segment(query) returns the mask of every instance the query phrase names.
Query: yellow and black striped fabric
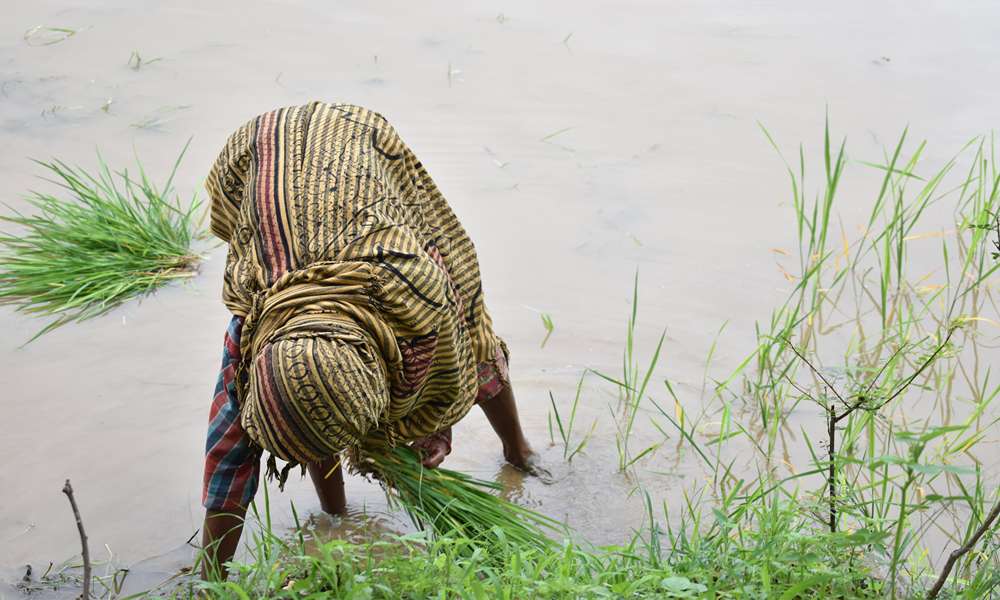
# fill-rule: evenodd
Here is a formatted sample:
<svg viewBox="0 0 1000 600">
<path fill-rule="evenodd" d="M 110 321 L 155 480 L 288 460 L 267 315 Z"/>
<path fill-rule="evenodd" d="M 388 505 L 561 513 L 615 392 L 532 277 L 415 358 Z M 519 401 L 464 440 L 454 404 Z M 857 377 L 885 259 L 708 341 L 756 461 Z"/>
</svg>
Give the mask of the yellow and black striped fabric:
<svg viewBox="0 0 1000 600">
<path fill-rule="evenodd" d="M 280 459 L 304 464 L 325 459 L 346 448 L 367 451 L 423 437 L 457 422 L 472 406 L 477 394 L 477 365 L 502 359 L 505 348 L 495 335 L 484 303 L 477 258 L 472 242 L 425 169 L 382 116 L 356 105 L 317 103 L 275 110 L 250 120 L 231 135 L 208 176 L 212 233 L 229 243 L 223 297 L 230 311 L 245 318 L 241 343 L 242 358 L 237 377 L 243 427 L 258 445 Z"/>
</svg>

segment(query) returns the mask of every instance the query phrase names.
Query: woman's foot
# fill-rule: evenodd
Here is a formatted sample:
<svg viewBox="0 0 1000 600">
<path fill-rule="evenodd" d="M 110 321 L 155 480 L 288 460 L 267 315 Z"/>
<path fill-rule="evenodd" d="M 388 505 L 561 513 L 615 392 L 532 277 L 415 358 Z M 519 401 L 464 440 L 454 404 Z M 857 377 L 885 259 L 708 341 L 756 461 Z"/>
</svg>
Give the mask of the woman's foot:
<svg viewBox="0 0 1000 600">
<path fill-rule="evenodd" d="M 522 430 L 514 397 L 509 385 L 492 399 L 484 401 L 480 405 L 501 442 L 503 446 L 503 455 L 507 462 L 522 472 L 547 479 L 551 477 L 548 471 L 541 466 L 537 455 L 532 450 Z"/>
<path fill-rule="evenodd" d="M 532 460 L 534 453 L 525 441 L 524 443 L 509 445 L 503 443 L 503 454 L 506 461 L 516 468 L 527 471 L 528 467 Z"/>
<path fill-rule="evenodd" d="M 504 444 L 504 458 L 513 467 L 529 475 L 535 476 L 543 479 L 543 480 L 551 478 L 550 472 L 542 466 L 538 454 L 534 453 L 525 441 L 514 449 Z"/>
</svg>

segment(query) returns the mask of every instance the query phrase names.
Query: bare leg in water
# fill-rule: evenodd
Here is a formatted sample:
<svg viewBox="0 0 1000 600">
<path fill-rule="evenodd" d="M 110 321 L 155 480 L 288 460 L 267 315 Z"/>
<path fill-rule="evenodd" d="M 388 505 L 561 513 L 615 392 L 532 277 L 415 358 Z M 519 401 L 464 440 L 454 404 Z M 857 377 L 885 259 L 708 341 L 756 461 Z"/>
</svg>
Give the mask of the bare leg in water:
<svg viewBox="0 0 1000 600">
<path fill-rule="evenodd" d="M 310 464 L 307 468 L 319 498 L 322 511 L 332 515 L 343 515 L 346 511 L 346 498 L 340 457 L 335 457 L 318 464 Z"/>
<path fill-rule="evenodd" d="M 223 565 L 233 559 L 243 529 L 246 509 L 228 512 L 208 510 L 204 521 L 202 546 L 205 550 L 202 566 L 202 579 L 224 577 Z M 343 515 L 346 511 L 346 499 L 343 476 L 339 456 L 320 463 L 308 465 L 307 469 L 317 492 L 322 510 L 333 515 Z"/>
<path fill-rule="evenodd" d="M 207 510 L 203 527 L 202 547 L 204 551 L 202 556 L 201 573 L 203 579 L 225 579 L 226 575 L 223 565 L 231 560 L 237 548 L 243 528 L 246 508 L 233 511 L 225 511 Z"/>
<path fill-rule="evenodd" d="M 544 473 L 536 462 L 535 455 L 523 433 L 512 388 L 509 384 L 492 399 L 482 401 L 480 405 L 492 427 L 502 443 L 504 458 L 513 466 L 530 474 L 537 474 Z"/>
</svg>

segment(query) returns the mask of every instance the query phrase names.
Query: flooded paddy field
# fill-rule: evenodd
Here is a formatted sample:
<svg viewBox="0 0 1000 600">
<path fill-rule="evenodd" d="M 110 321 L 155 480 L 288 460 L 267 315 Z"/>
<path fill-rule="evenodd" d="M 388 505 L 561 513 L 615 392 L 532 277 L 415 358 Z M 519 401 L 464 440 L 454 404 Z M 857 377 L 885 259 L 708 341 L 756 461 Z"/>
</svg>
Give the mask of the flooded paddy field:
<svg viewBox="0 0 1000 600">
<path fill-rule="evenodd" d="M 458 425 L 448 467 L 503 482 L 507 497 L 563 520 L 595 544 L 621 543 L 647 521 L 640 484 L 658 504 L 676 505 L 707 478 L 705 466 L 681 434 L 651 404 L 640 403 L 627 462 L 651 446 L 656 449 L 620 470 L 623 412 L 619 390 L 592 372 L 584 377 L 571 445 L 593 429 L 583 450 L 568 463 L 559 431 L 552 431 L 553 402 L 565 419 L 586 369 L 619 378 L 638 271 L 634 349 L 642 375 L 666 331 L 648 392 L 693 438 L 707 446 L 729 419 L 773 444 L 773 465 L 759 459 L 749 441 L 736 440 L 722 451 L 749 478 L 770 467 L 787 474 L 810 468 L 809 444 L 827 430 L 821 405 L 802 401 L 781 406 L 785 419 L 774 429 L 742 377 L 753 379 L 754 361 L 722 392 L 715 391 L 760 345 L 754 323 L 767 324 L 800 280 L 800 240 L 789 177 L 763 126 L 797 173 L 800 142 L 809 170 L 801 194 L 810 203 L 825 190 L 822 136 L 827 112 L 835 147 L 846 137 L 845 169 L 831 222 L 830 249 L 861 238 L 885 173 L 864 163 L 884 164 L 907 126 L 907 157 L 926 139 L 918 171 L 932 176 L 971 140 L 995 127 L 1000 87 L 989 75 L 1000 43 L 991 31 L 1000 10 L 990 3 L 923 2 L 905 13 L 864 3 L 601 2 L 411 3 L 231 2 L 141 2 L 45 0 L 0 8 L 0 200 L 18 211 L 27 191 L 45 186 L 31 157 L 93 166 L 98 151 L 111 165 L 127 165 L 139 154 L 153 178 L 168 172 L 185 142 L 192 141 L 174 183 L 182 196 L 203 195 L 203 177 L 230 131 L 269 108 L 319 100 L 356 103 L 384 113 L 428 168 L 476 243 L 494 326 L 511 348 L 512 379 L 527 433 L 553 477 L 529 478 L 503 465 L 500 447 L 479 410 Z M 202 522 L 200 499 L 205 429 L 228 313 L 220 301 L 226 247 L 205 240 L 200 275 L 88 322 L 62 327 L 21 348 L 45 323 L 4 308 L 0 314 L 0 426 L 0 568 L 7 583 L 78 553 L 77 535 L 61 484 L 72 479 L 96 557 L 131 569 L 129 586 L 142 589 L 190 564 L 194 549 L 187 544 Z M 904 425 L 927 415 L 944 424 L 964 421 L 993 386 L 983 380 L 998 355 L 992 277 L 977 299 L 949 313 L 950 295 L 922 313 L 927 318 L 981 317 L 941 373 L 958 372 L 948 389 L 926 390 L 886 417 Z M 281 527 L 292 527 L 290 501 L 326 536 L 369 535 L 369 531 L 409 531 L 407 520 L 389 509 L 378 485 L 355 476 L 347 481 L 350 518 L 333 522 L 322 516 L 310 482 L 293 477 L 283 493 L 269 490 L 274 517 Z M 940 244 L 955 237 L 957 195 L 931 203 L 905 241 L 911 289 L 949 284 Z M 848 386 L 855 352 L 877 360 L 858 344 L 857 331 L 886 323 L 862 293 L 825 308 L 829 324 L 856 318 L 858 325 L 829 331 L 820 353 Z M 976 459 L 994 480 L 997 430 L 987 430 Z M 940 196 L 964 180 L 974 147 L 943 180 Z M 985 427 L 998 413 L 992 404 L 980 416 Z M 914 344 L 933 332 L 914 330 Z"/>
</svg>

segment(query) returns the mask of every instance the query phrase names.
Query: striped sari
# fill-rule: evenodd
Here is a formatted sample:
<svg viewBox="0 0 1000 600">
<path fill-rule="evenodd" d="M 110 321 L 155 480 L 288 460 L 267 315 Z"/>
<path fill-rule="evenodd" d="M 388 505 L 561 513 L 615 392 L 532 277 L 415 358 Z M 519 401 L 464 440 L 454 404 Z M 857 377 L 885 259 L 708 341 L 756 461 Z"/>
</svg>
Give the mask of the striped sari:
<svg viewBox="0 0 1000 600">
<path fill-rule="evenodd" d="M 472 242 L 423 166 L 381 115 L 354 105 L 317 103 L 274 110 L 250 120 L 229 137 L 206 182 L 211 199 L 212 233 L 229 244 L 222 299 L 233 314 L 244 319 L 236 381 L 242 427 L 256 444 L 276 457 L 294 463 L 319 462 L 347 448 L 370 451 L 423 437 L 451 426 L 466 414 L 479 392 L 478 376 L 483 364 L 504 365 L 497 372 L 506 373 L 506 348 L 494 333 L 483 299 L 478 263 Z"/>
</svg>

